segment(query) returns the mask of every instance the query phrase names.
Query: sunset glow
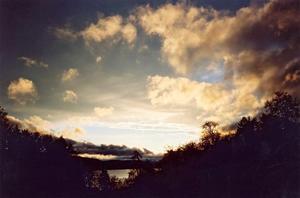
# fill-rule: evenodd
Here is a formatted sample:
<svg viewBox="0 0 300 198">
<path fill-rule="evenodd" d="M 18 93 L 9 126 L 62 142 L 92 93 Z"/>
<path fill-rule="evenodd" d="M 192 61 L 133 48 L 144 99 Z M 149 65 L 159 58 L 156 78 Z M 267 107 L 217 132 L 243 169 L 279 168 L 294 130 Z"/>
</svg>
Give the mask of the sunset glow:
<svg viewBox="0 0 300 198">
<path fill-rule="evenodd" d="M 7 6 L 1 14 L 3 34 L 1 32 L 1 63 L 0 102 L 10 114 L 9 119 L 25 128 L 76 140 L 100 144 L 125 145 L 129 147 L 146 148 L 156 153 L 163 153 L 166 149 L 192 141 L 197 141 L 201 135 L 201 125 L 207 121 L 216 121 L 224 128 L 242 116 L 253 116 L 275 90 L 274 85 L 294 94 L 299 86 L 299 54 L 295 53 L 299 48 L 299 35 L 293 29 L 299 28 L 299 12 L 293 9 L 277 13 L 276 0 L 265 3 L 251 3 L 245 0 L 238 3 L 199 1 L 166 3 L 162 1 L 146 3 L 140 0 L 128 5 L 120 1 L 99 1 L 85 2 L 81 1 L 68 5 L 68 11 L 62 9 L 60 4 L 44 3 L 23 4 L 13 8 L 14 12 L 10 12 L 11 7 Z"/>
</svg>

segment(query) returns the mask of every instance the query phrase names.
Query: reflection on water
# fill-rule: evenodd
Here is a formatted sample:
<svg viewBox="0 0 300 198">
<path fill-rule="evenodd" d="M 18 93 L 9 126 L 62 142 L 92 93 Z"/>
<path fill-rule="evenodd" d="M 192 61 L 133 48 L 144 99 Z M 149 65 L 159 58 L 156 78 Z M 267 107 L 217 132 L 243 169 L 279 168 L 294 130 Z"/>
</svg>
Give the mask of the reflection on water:
<svg viewBox="0 0 300 198">
<path fill-rule="evenodd" d="M 131 169 L 124 169 L 120 170 L 108 170 L 108 173 L 110 177 L 116 176 L 116 177 L 120 179 L 124 179 L 128 177 L 128 173 L 129 173 Z"/>
</svg>

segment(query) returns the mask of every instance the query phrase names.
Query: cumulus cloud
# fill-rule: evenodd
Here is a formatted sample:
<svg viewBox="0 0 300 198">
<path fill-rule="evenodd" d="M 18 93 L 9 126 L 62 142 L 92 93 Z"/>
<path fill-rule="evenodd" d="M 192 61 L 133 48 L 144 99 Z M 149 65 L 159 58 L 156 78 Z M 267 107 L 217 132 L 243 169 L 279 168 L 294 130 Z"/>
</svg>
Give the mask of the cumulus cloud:
<svg viewBox="0 0 300 198">
<path fill-rule="evenodd" d="M 224 74 L 224 82 L 215 83 L 200 81 L 194 81 L 187 78 L 175 78 L 160 76 L 149 76 L 148 81 L 148 97 L 154 106 L 193 107 L 198 110 L 198 119 L 212 119 L 218 121 L 223 118 L 227 121 L 244 115 L 253 114 L 263 103 L 266 98 L 275 90 L 285 90 L 299 96 L 300 82 L 300 58 L 299 54 L 300 48 L 300 6 L 298 0 L 271 0 L 263 5 L 257 6 L 250 6 L 242 8 L 233 13 L 208 8 L 188 6 L 184 4 L 165 4 L 156 8 L 145 6 L 139 7 L 129 18 L 125 19 L 119 15 L 101 18 L 77 34 L 88 43 L 98 43 L 109 39 L 113 41 L 122 39 L 130 44 L 135 41 L 137 34 L 135 25 L 139 24 L 147 36 L 158 36 L 161 40 L 161 51 L 162 55 L 173 69 L 180 75 L 186 75 L 196 70 L 205 71 L 201 77 L 219 70 L 219 65 L 222 66 L 222 78 Z"/>
<path fill-rule="evenodd" d="M 18 103 L 24 105 L 29 102 L 35 102 L 38 98 L 38 93 L 35 84 L 31 80 L 23 78 L 19 78 L 18 80 L 11 81 L 8 87 L 8 97 Z"/>
<path fill-rule="evenodd" d="M 66 102 L 73 103 L 77 103 L 78 97 L 76 93 L 74 91 L 70 90 L 66 90 L 63 95 L 63 101 Z"/>
<path fill-rule="evenodd" d="M 114 109 L 113 107 L 95 107 L 94 110 L 95 114 L 99 117 L 103 117 L 111 115 L 113 113 Z"/>
<path fill-rule="evenodd" d="M 73 80 L 74 79 L 79 76 L 79 74 L 78 69 L 74 68 L 68 68 L 70 69 L 66 70 L 63 72 L 61 80 L 64 82 Z"/>
<path fill-rule="evenodd" d="M 137 34 L 137 33 L 136 29 L 134 25 L 130 23 L 129 23 L 125 25 L 124 25 L 121 31 L 123 39 L 126 41 L 127 41 L 127 43 L 131 44 L 135 41 Z"/>
<path fill-rule="evenodd" d="M 76 140 L 82 137 L 87 133 L 84 129 L 78 127 L 70 128 L 66 128 L 54 131 L 54 130 L 50 128 L 53 127 L 53 123 L 40 117 L 36 115 L 34 115 L 27 118 L 21 120 L 13 116 L 7 116 L 7 120 L 8 119 L 10 123 L 17 125 L 20 129 L 25 129 L 30 131 L 31 132 L 37 132 L 41 134 L 46 134 L 53 135 L 57 137 L 63 136 L 65 138 L 72 139 Z"/>
<path fill-rule="evenodd" d="M 121 31 L 122 25 L 121 27 L 122 21 L 122 17 L 118 15 L 114 16 L 113 16 L 105 18 L 99 19 L 96 24 L 91 24 L 84 30 L 81 33 L 84 39 L 88 41 L 93 41 L 100 42 L 104 40 L 104 39 L 111 38 Z"/>
<path fill-rule="evenodd" d="M 76 127 L 78 128 L 67 128 L 62 130 L 57 133 L 57 136 L 61 136 L 65 138 L 72 139 L 78 139 L 82 137 L 86 134 L 86 131 L 84 129 L 80 128 Z"/>
<path fill-rule="evenodd" d="M 45 132 L 50 131 L 50 122 L 41 118 L 41 117 L 34 115 L 35 116 L 31 116 L 27 119 L 24 119 L 23 123 L 25 124 L 26 128 L 27 128 L 32 131 Z"/>
<path fill-rule="evenodd" d="M 299 72 L 298 65 L 300 44 L 300 19 L 299 4 L 298 0 L 291 0 L 285 1 L 275 0 L 271 0 L 266 3 L 259 6 L 255 5 L 242 8 L 233 13 L 217 10 L 210 8 L 188 6 L 183 3 L 172 4 L 168 3 L 155 8 L 149 6 L 141 6 L 127 18 L 118 15 L 100 18 L 96 22 L 89 25 L 81 31 L 76 33 L 67 29 L 58 29 L 59 35 L 67 35 L 70 37 L 81 37 L 88 43 L 97 43 L 109 39 L 113 41 L 122 39 L 130 44 L 134 42 L 137 36 L 137 30 L 136 25 L 140 25 L 142 30 L 148 35 L 158 36 L 161 40 L 161 51 L 162 55 L 173 69 L 179 74 L 186 74 L 197 69 L 207 67 L 207 71 L 211 71 L 213 68 L 211 63 L 218 62 L 224 64 L 225 74 L 226 80 L 232 80 L 235 75 L 243 76 L 252 75 L 256 75 L 260 80 L 259 90 L 262 92 L 272 92 L 277 89 L 283 89 L 296 94 L 295 90 L 300 88 L 298 81 Z M 290 66 L 293 62 L 294 66 Z"/>
<path fill-rule="evenodd" d="M 33 132 L 38 132 L 44 134 L 50 133 L 50 129 L 51 123 L 48 121 L 36 115 L 32 116 L 29 117 L 29 118 L 21 120 L 13 116 L 7 116 L 8 120 L 12 123 L 15 124 L 22 129 L 26 129 Z"/>
<path fill-rule="evenodd" d="M 258 84 L 258 79 L 254 76 L 248 76 L 248 79 L 243 78 L 241 79 L 237 78 L 234 82 L 233 89 L 229 90 L 222 84 L 217 84 L 193 81 L 183 77 L 175 78 L 155 75 L 157 76 L 149 76 L 147 86 L 149 99 L 154 106 L 163 107 L 179 107 L 198 108 L 198 114 L 197 119 L 203 122 L 210 120 L 221 122 L 223 124 L 228 124 L 241 116 L 252 115 L 261 107 L 264 101 L 264 97 L 258 98 L 255 94 Z"/>
<path fill-rule="evenodd" d="M 23 62 L 24 65 L 28 67 L 36 66 L 39 67 L 48 68 L 48 64 L 45 63 L 41 61 L 36 60 L 31 58 L 26 57 L 22 56 L 24 57 L 19 57 L 18 59 Z"/>
<path fill-rule="evenodd" d="M 114 16 L 110 16 L 98 19 L 97 23 L 92 23 L 81 31 L 80 32 L 76 32 L 68 28 L 56 28 L 54 32 L 57 37 L 61 39 L 74 40 L 80 37 L 84 39 L 88 45 L 95 42 L 96 44 L 109 39 L 113 41 L 120 40 L 125 40 L 128 44 L 132 45 L 136 39 L 137 33 L 136 26 L 128 20 L 124 20 L 122 16 L 118 15 Z"/>
<path fill-rule="evenodd" d="M 212 55 L 218 54 L 217 48 L 213 42 L 218 42 L 219 38 L 214 37 L 217 31 L 221 34 L 220 28 L 221 24 L 215 24 L 219 27 L 214 27 L 208 24 L 209 22 L 209 18 L 213 18 L 218 16 L 217 11 L 210 9 L 190 7 L 186 7 L 182 4 L 166 4 L 157 9 L 154 9 L 148 6 L 139 8 L 137 13 L 139 22 L 147 35 L 158 35 L 162 40 L 162 44 L 161 51 L 171 65 L 178 73 L 185 74 L 190 71 L 192 66 L 201 58 L 216 58 Z M 227 26 L 225 22 L 222 26 Z"/>
<path fill-rule="evenodd" d="M 206 67 L 208 62 L 220 61 L 224 63 L 225 69 L 226 79 L 231 79 L 238 75 L 240 76 L 255 75 L 260 79 L 259 88 L 262 92 L 271 91 L 278 89 L 283 89 L 292 91 L 299 87 L 299 83 L 296 83 L 299 75 L 299 59 L 300 39 L 300 6 L 298 0 L 279 1 L 281 0 L 272 0 L 260 7 L 256 6 L 244 7 L 232 14 L 208 8 L 186 6 L 183 4 L 166 4 L 155 9 L 148 6 L 140 7 L 136 13 L 139 23 L 148 35 L 155 35 L 160 37 L 162 42 L 161 50 L 163 55 L 167 60 L 171 67 L 179 74 L 185 74 L 199 67 Z"/>
</svg>

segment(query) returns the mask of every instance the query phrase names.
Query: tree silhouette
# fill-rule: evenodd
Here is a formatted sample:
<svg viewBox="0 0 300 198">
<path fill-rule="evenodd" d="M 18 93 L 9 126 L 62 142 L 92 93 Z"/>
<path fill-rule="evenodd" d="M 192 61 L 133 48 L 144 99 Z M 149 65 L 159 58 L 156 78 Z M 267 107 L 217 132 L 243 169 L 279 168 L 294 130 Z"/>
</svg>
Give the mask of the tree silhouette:
<svg viewBox="0 0 300 198">
<path fill-rule="evenodd" d="M 112 189 L 112 188 L 109 175 L 106 169 L 102 169 L 100 175 L 99 179 L 100 189 L 102 191 L 108 191 Z"/>
<path fill-rule="evenodd" d="M 131 170 L 129 178 L 122 183 L 115 179 L 110 179 L 106 170 L 98 171 L 97 183 L 100 190 L 95 191 L 91 188 L 85 189 L 82 180 L 88 171 L 82 168 L 78 162 L 71 157 L 72 148 L 65 139 L 22 130 L 8 121 L 6 112 L 1 107 L 0 114 L 0 170 L 1 182 L 0 197 L 114 197 L 212 197 L 237 198 L 242 197 L 246 198 L 259 197 L 300 197 L 299 187 L 300 183 L 300 110 L 298 101 L 286 93 L 279 92 L 274 95 L 273 99 L 269 100 L 257 115 L 253 117 L 244 117 L 236 123 L 236 134 L 222 137 L 218 131 L 218 124 L 214 122 L 206 122 L 203 126 L 203 137 L 199 143 L 191 142 L 176 149 L 169 150 L 158 164 L 157 170 L 152 172 L 143 169 Z M 136 150 L 131 158 L 139 161 L 143 156 Z"/>
<path fill-rule="evenodd" d="M 205 122 L 202 127 L 203 129 L 203 135 L 201 139 L 202 143 L 206 146 L 208 145 L 212 145 L 220 139 L 220 134 L 217 130 L 218 123 L 211 121 L 207 121 L 209 122 Z"/>
<path fill-rule="evenodd" d="M 0 197 L 71 197 L 75 194 L 84 192 L 84 185 L 82 176 L 83 170 L 80 164 L 78 163 L 71 157 L 70 152 L 71 146 L 62 138 L 58 138 L 48 135 L 42 135 L 38 132 L 34 132 L 19 129 L 15 124 L 10 122 L 7 118 L 7 114 L 2 107 L 0 109 L 0 171 L 0 183 L 1 187 Z"/>
<path fill-rule="evenodd" d="M 292 96 L 285 92 L 277 92 L 276 91 L 275 96 L 272 100 L 266 102 L 264 109 L 264 113 L 285 120 L 293 121 L 293 122 L 297 121 L 298 118 L 299 120 L 300 112 L 300 107 L 298 101 L 297 103 L 297 99 L 292 97 Z"/>
<path fill-rule="evenodd" d="M 123 195 L 131 194 L 137 197 L 142 197 L 147 194 L 150 197 L 212 197 L 237 198 L 242 197 L 246 198 L 259 197 L 300 197 L 300 193 L 299 189 L 300 183 L 300 141 L 299 104 L 296 99 L 286 93 L 278 93 L 274 95 L 273 99 L 269 100 L 261 110 L 255 117 L 243 117 L 236 125 L 236 133 L 229 136 L 220 136 L 217 129 L 217 123 L 213 122 L 208 122 L 203 125 L 203 139 L 198 143 L 189 143 L 174 150 L 169 150 L 163 157 L 159 164 L 160 170 L 152 176 L 148 174 L 143 173 L 131 181 L 133 183 Z"/>
<path fill-rule="evenodd" d="M 141 160 L 142 156 L 136 149 L 134 152 L 133 150 L 133 154 L 131 158 L 131 159 L 139 161 Z"/>
</svg>

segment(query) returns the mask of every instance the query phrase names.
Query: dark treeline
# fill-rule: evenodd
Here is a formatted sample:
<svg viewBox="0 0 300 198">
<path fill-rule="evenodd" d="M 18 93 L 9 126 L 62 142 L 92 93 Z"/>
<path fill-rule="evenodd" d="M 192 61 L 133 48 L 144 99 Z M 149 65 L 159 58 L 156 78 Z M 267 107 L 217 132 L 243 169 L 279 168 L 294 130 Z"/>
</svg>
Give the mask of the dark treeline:
<svg viewBox="0 0 300 198">
<path fill-rule="evenodd" d="M 128 179 L 122 181 L 114 177 L 110 178 L 106 170 L 87 171 L 85 166 L 73 157 L 74 150 L 69 142 L 63 139 L 22 130 L 8 121 L 2 108 L 0 114 L 0 133 L 1 137 L 0 152 L 0 183 L 0 197 L 200 197 L 209 198 L 222 197 L 226 198 L 235 197 L 289 197 L 300 197 L 300 110 L 299 103 L 291 96 L 286 93 L 276 93 L 273 99 L 267 102 L 259 114 L 252 118 L 248 117 L 243 118 L 233 126 L 235 133 L 224 136 L 218 130 L 217 123 L 208 122 L 203 125 L 203 136 L 201 141 L 189 143 L 174 150 L 169 150 L 158 163 L 157 168 L 137 169 L 130 172 Z"/>
<path fill-rule="evenodd" d="M 0 184 L 0 193 L 1 197 L 70 197 L 78 191 L 84 190 L 84 184 L 82 178 L 84 173 L 79 163 L 77 163 L 71 158 L 72 150 L 72 146 L 66 142 L 64 138 L 58 138 L 48 135 L 42 135 L 37 132 L 34 133 L 26 130 L 21 130 L 15 125 L 10 123 L 6 117 L 6 113 L 1 108 L 0 113 L 0 131 L 1 135 L 0 152 L 0 169 L 1 173 Z"/>
<path fill-rule="evenodd" d="M 7 118 L 7 113 L 0 106 L 0 198 L 32 198 L 36 197 L 41 198 L 93 197 L 106 196 L 115 190 L 126 187 L 134 179 L 121 180 L 115 177 L 109 177 L 107 170 L 100 168 L 92 168 L 79 157 L 73 156 L 82 152 L 86 152 L 88 148 L 92 148 L 93 152 L 98 151 L 101 153 L 106 152 L 118 154 L 128 154 L 133 151 L 144 154 L 148 154 L 151 152 L 145 149 L 141 150 L 131 149 L 125 146 L 105 145 L 98 146 L 86 143 L 82 143 L 71 140 L 48 135 L 21 129 Z M 110 165 L 117 166 L 118 159 Z"/>
<path fill-rule="evenodd" d="M 285 93 L 276 93 L 273 99 L 267 102 L 259 114 L 253 118 L 247 117 L 242 118 L 235 126 L 236 130 L 235 134 L 229 135 L 222 137 L 216 128 L 217 124 L 213 122 L 208 122 L 203 125 L 204 135 L 200 143 L 190 143 L 175 150 L 169 150 L 164 156 L 160 163 L 161 170 L 157 172 L 149 172 L 141 170 L 136 173 L 134 182 L 131 186 L 118 195 L 130 197 L 176 197 L 233 198 L 258 197 L 265 198 L 282 197 L 293 198 L 300 197 L 300 126 L 299 122 L 300 116 L 300 107 L 296 99 Z"/>
</svg>

